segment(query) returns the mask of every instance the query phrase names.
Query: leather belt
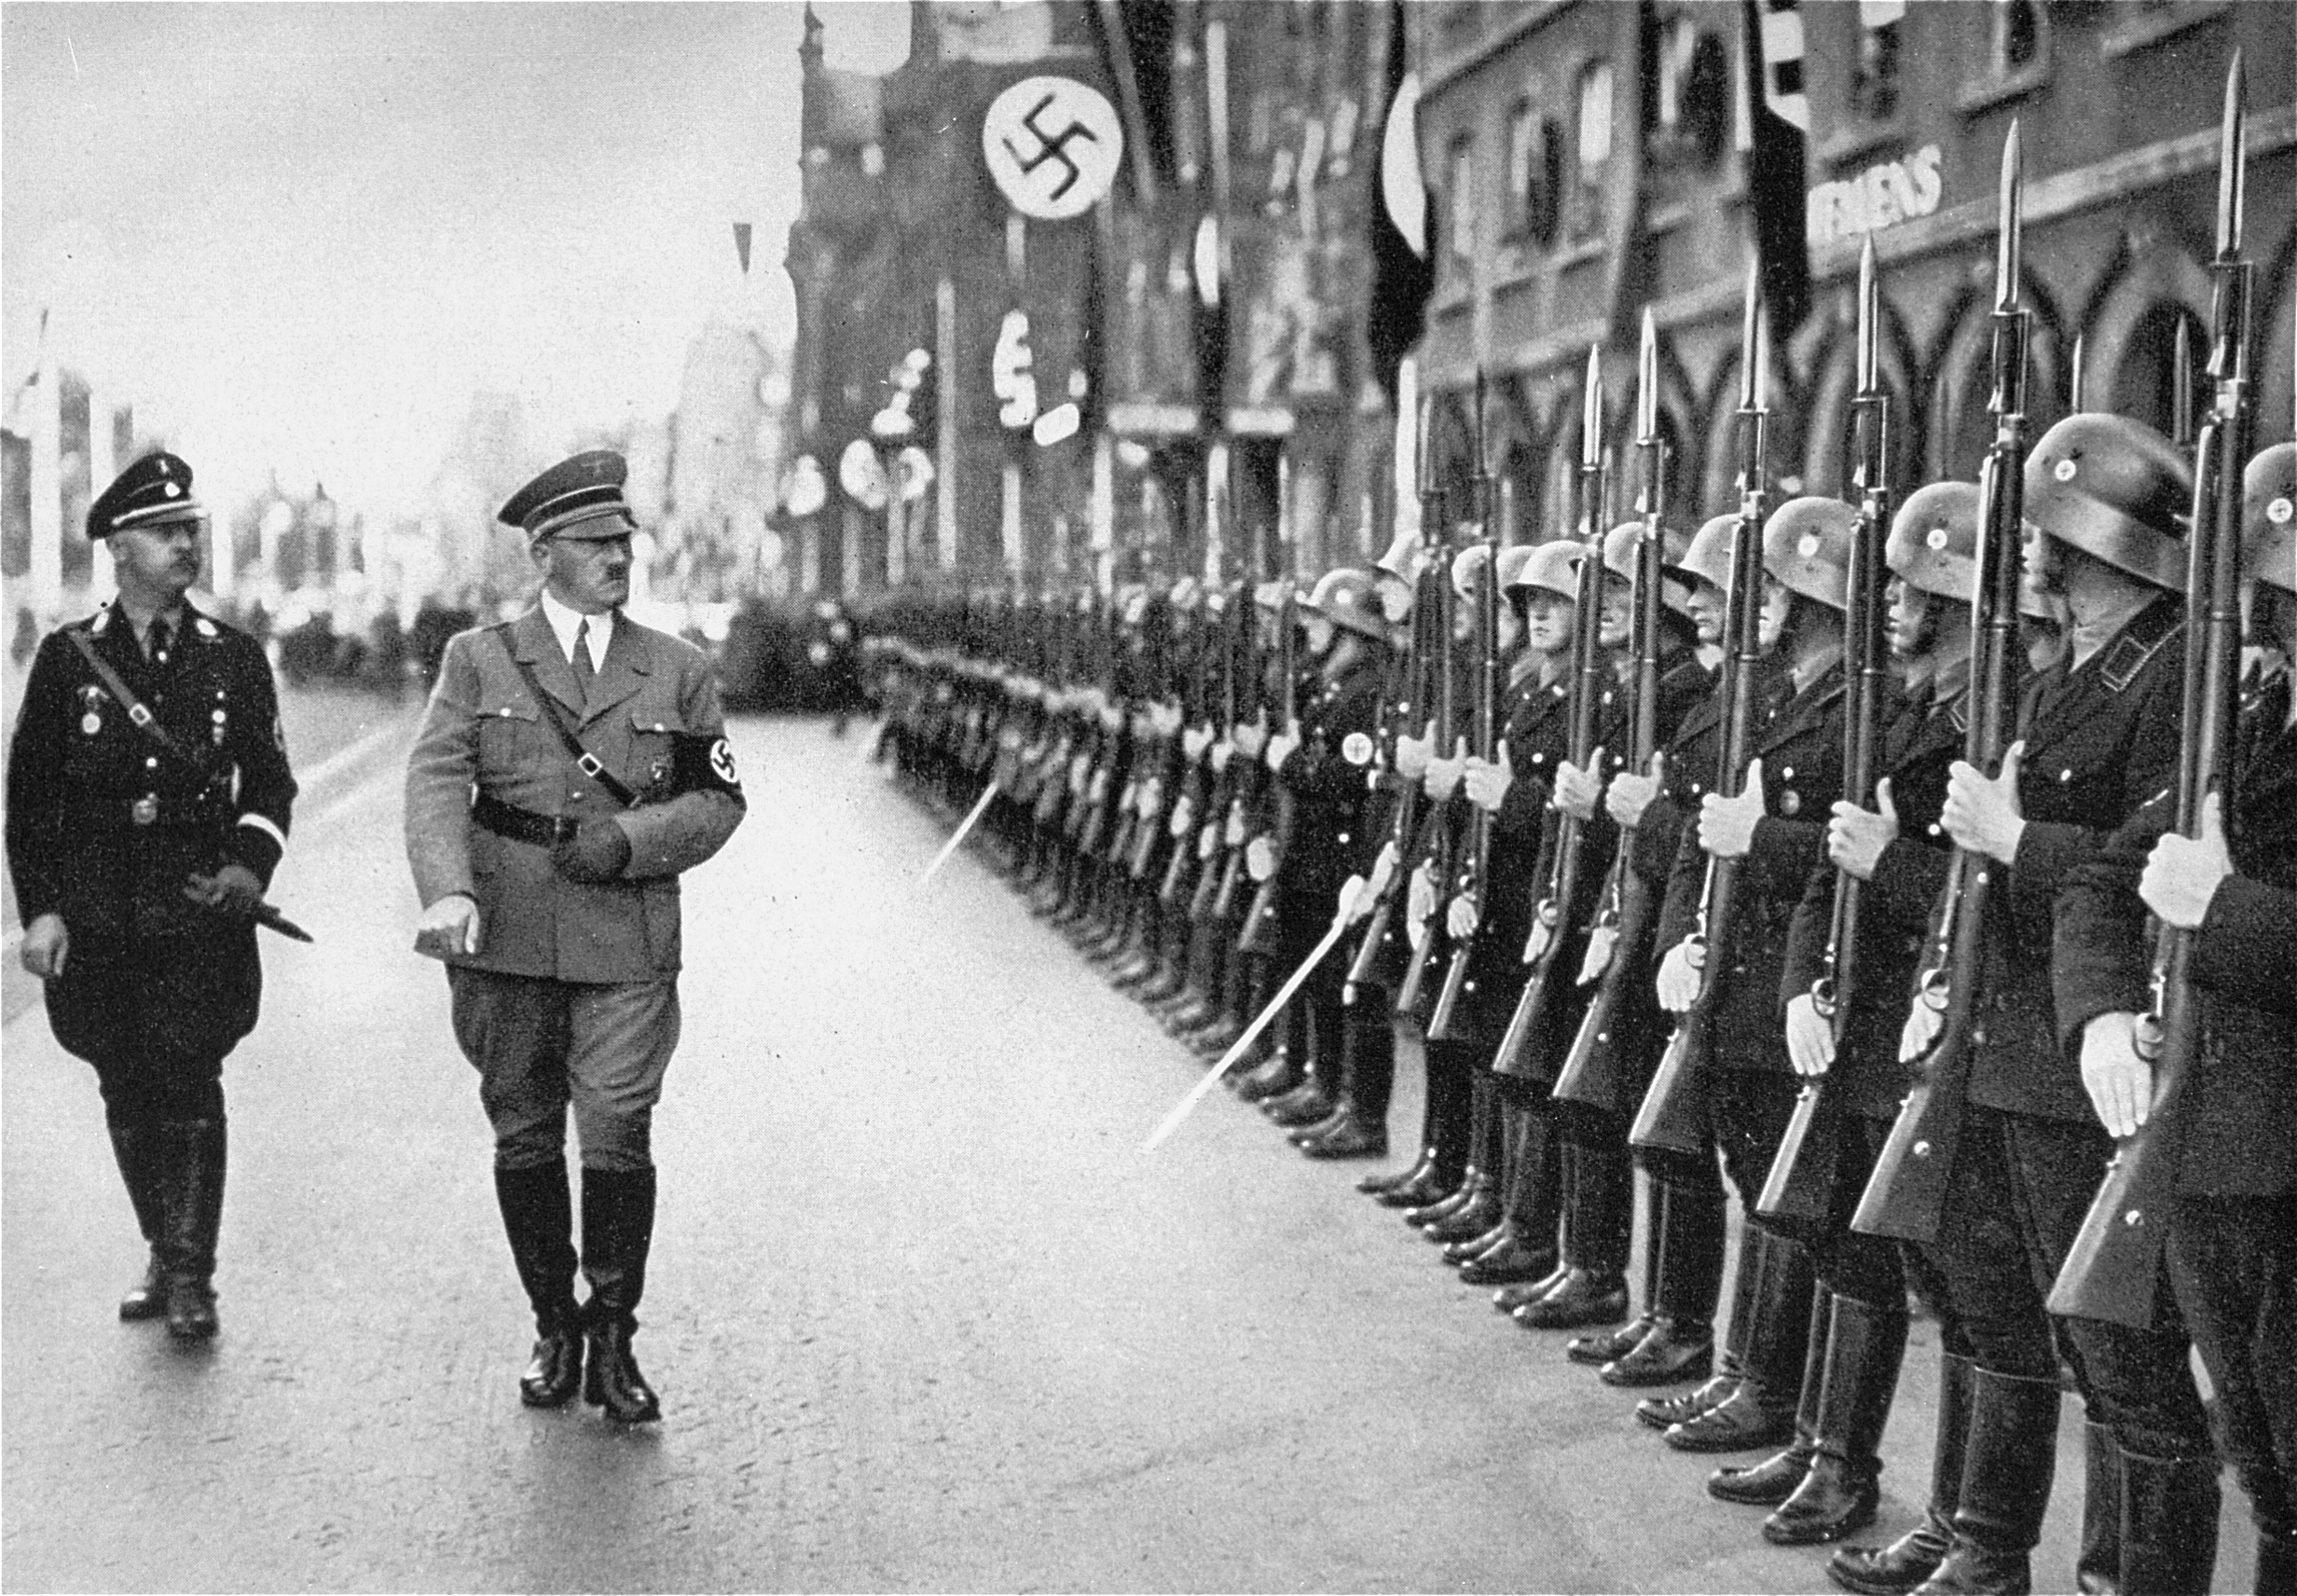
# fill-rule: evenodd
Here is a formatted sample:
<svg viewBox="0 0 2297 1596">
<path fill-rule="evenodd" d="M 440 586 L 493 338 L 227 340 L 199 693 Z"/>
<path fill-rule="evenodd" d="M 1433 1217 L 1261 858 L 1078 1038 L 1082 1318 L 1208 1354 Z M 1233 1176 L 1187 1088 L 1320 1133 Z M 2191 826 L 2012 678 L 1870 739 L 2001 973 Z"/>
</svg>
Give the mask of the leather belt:
<svg viewBox="0 0 2297 1596">
<path fill-rule="evenodd" d="M 511 840 L 551 847 L 572 837 L 580 821 L 571 817 L 553 817 L 509 805 L 482 791 L 475 796 L 471 812 L 474 821 L 490 832 Z"/>
</svg>

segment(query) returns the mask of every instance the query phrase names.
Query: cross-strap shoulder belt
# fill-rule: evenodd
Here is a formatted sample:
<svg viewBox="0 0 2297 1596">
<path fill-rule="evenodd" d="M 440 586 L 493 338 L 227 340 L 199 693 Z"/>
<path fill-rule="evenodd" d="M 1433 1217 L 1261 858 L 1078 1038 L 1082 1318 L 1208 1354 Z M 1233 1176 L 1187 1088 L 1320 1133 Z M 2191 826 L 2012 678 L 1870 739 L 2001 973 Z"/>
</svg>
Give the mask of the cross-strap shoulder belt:
<svg viewBox="0 0 2297 1596">
<path fill-rule="evenodd" d="M 493 628 L 534 702 L 557 734 L 570 757 L 580 770 L 626 808 L 638 805 L 639 795 L 612 772 L 583 743 L 557 699 L 544 690 L 530 662 L 520 657 L 511 644 L 512 623 L 505 623 Z"/>
</svg>

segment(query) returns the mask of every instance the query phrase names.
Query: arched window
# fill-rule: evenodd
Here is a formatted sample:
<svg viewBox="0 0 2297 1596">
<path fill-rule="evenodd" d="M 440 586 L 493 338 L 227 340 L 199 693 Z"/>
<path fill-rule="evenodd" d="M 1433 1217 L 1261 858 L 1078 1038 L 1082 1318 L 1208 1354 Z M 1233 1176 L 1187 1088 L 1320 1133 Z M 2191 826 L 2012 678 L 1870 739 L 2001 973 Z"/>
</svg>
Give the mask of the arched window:
<svg viewBox="0 0 2297 1596">
<path fill-rule="evenodd" d="M 1576 224 L 1582 230 L 1592 227 L 1599 217 L 1613 145 L 1614 72 L 1609 62 L 1596 60 L 1582 69 L 1578 81 L 1576 158 Z"/>
</svg>

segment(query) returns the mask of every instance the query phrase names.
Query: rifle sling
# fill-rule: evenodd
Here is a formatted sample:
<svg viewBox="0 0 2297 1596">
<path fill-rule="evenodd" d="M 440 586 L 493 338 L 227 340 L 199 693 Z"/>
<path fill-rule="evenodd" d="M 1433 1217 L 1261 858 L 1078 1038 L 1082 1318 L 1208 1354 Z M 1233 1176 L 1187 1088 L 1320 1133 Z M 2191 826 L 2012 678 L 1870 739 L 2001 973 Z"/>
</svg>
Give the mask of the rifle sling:
<svg viewBox="0 0 2297 1596">
<path fill-rule="evenodd" d="M 503 640 L 504 648 L 530 696 L 555 732 L 575 765 L 626 809 L 638 805 L 638 795 L 615 776 L 583 743 L 557 701 L 543 689 L 530 663 L 518 656 L 509 642 L 509 623 L 495 628 Z"/>
</svg>

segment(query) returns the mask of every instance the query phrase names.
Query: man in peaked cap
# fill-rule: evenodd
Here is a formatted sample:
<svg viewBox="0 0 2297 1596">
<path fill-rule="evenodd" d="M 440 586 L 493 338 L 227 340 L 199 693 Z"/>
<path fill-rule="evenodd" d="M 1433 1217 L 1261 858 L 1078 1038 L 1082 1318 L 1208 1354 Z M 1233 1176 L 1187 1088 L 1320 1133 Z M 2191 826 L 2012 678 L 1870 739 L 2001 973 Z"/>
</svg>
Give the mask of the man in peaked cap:
<svg viewBox="0 0 2297 1596">
<path fill-rule="evenodd" d="M 222 1062 L 257 1020 L 261 975 L 252 915 L 282 853 L 296 788 L 280 731 L 273 678 L 259 644 L 190 605 L 205 518 L 185 461 L 162 451 L 136 461 L 89 506 L 87 535 L 109 542 L 118 595 L 102 610 L 45 638 L 34 662 L 7 765 L 6 840 L 24 934 L 20 959 L 41 981 L 59 1043 L 94 1066 L 116 1158 L 151 1257 L 145 1278 L 119 1304 L 122 1319 L 164 1318 L 177 1339 L 205 1341 L 218 1328 L 212 1284 L 227 1162 Z"/>
<path fill-rule="evenodd" d="M 715 684 L 698 650 L 625 617 L 633 526 L 620 455 L 593 450 L 547 470 L 510 498 L 499 518 L 524 530 L 543 585 L 536 606 L 514 622 L 462 633 L 450 640 L 409 763 L 406 807 L 406 847 L 423 909 L 416 947 L 447 962 L 455 1036 L 480 1076 L 481 1099 L 496 1133 L 495 1186 L 514 1259 L 540 1336 L 519 1389 L 528 1406 L 562 1406 L 576 1391 L 623 1423 L 655 1420 L 660 1410 L 631 1354 L 657 1194 L 649 1124 L 679 1030 L 680 874 L 719 850 L 745 812 Z M 571 1106 L 583 1163 L 580 1269 L 590 1297 L 576 1307 L 572 1209 L 562 1146 Z"/>
</svg>

